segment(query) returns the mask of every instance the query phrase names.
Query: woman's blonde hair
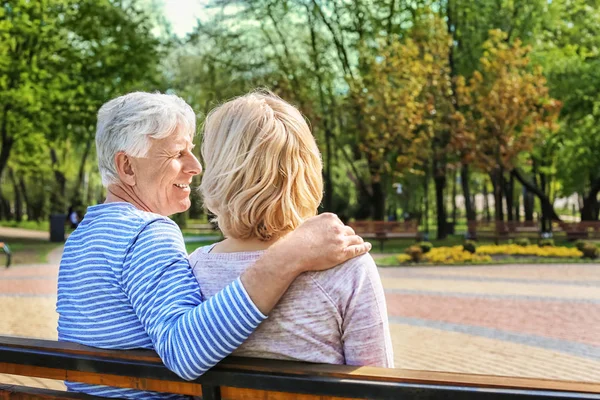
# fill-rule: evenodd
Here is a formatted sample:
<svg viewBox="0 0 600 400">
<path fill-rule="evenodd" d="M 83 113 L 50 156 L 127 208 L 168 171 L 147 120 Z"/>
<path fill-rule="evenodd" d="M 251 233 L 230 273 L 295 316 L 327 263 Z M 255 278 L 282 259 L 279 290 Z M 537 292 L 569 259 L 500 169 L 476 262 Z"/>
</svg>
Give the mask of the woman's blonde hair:
<svg viewBox="0 0 600 400">
<path fill-rule="evenodd" d="M 205 208 L 216 216 L 215 220 L 226 236 L 239 239 L 257 238 L 263 240 L 270 240 L 296 228 L 304 219 L 315 215 L 322 198 L 323 187 L 321 158 L 318 148 L 307 124 L 300 112 L 294 107 L 275 95 L 267 92 L 253 92 L 229 101 L 210 112 L 205 121 L 201 152 L 206 167 L 200 188 Z"/>
</svg>

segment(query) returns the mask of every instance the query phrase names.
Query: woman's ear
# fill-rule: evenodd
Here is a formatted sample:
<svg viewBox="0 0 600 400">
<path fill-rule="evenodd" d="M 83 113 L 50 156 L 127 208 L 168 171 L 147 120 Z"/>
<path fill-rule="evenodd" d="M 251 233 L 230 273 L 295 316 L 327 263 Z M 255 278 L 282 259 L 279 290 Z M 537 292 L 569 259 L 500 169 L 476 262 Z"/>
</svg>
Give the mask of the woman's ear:
<svg viewBox="0 0 600 400">
<path fill-rule="evenodd" d="M 136 178 L 134 169 L 132 163 L 132 158 L 124 152 L 120 150 L 115 156 L 115 164 L 117 172 L 121 182 L 130 186 L 135 186 L 136 182 Z"/>
</svg>

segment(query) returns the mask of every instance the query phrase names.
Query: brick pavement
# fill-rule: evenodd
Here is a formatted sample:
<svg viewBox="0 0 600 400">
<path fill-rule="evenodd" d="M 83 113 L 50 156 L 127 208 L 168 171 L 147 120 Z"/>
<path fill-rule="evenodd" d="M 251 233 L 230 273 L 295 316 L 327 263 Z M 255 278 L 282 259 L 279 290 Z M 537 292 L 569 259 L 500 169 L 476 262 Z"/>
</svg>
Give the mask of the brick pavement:
<svg viewBox="0 0 600 400">
<path fill-rule="evenodd" d="M 381 268 L 380 272 L 386 293 L 397 367 L 402 368 L 532 377 L 581 381 L 600 381 L 600 265 L 574 264 L 570 265 L 543 265 L 464 267 Z M 57 265 L 61 254 L 59 249 L 50 255 L 50 264 L 18 266 L 0 270 L 0 334 L 56 339 L 56 317 L 55 313 Z M 63 387 L 61 382 L 10 376 L 0 376 L 0 382 L 57 388 Z"/>
</svg>

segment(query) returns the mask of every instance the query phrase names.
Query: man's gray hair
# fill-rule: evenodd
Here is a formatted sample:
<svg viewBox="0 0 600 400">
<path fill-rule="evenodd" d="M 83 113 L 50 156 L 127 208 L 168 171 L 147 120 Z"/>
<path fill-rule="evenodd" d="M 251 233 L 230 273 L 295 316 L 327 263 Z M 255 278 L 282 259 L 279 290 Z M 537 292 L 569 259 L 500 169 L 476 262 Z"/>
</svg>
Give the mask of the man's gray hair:
<svg viewBox="0 0 600 400">
<path fill-rule="evenodd" d="M 147 157 L 151 144 L 150 138 L 157 139 L 165 138 L 179 130 L 193 137 L 195 133 L 196 117 L 191 107 L 179 96 L 156 93 L 133 92 L 108 101 L 99 109 L 96 133 L 96 146 L 99 169 L 103 185 L 107 187 L 120 181 L 117 172 L 115 164 L 115 156 L 120 150 L 133 157 Z"/>
</svg>

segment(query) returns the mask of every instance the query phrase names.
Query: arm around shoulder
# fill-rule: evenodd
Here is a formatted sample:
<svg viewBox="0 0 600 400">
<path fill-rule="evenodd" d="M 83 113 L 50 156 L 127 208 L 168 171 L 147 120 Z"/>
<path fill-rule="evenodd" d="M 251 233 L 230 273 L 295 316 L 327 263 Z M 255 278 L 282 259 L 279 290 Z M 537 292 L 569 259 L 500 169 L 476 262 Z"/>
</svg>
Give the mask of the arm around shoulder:
<svg viewBox="0 0 600 400">
<path fill-rule="evenodd" d="M 157 352 L 167 367 L 186 380 L 195 379 L 232 352 L 251 334 L 265 317 L 255 306 L 238 279 L 209 300 L 203 302 L 198 285 L 192 274 L 181 234 L 176 225 L 166 221 L 159 220 L 149 224 L 141 231 L 126 257 L 121 284 L 135 312 L 152 341 Z"/>
</svg>

